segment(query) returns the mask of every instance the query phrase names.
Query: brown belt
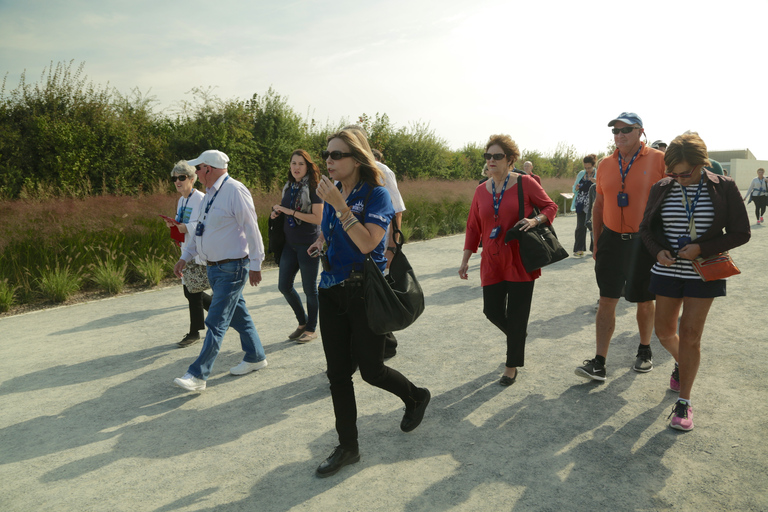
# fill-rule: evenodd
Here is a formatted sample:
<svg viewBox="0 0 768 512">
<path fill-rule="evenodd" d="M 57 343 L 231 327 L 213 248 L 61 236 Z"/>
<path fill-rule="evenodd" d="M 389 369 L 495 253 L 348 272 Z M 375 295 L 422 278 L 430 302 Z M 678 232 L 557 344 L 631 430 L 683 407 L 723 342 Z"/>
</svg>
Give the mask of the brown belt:
<svg viewBox="0 0 768 512">
<path fill-rule="evenodd" d="M 218 261 L 207 261 L 207 265 L 210 266 L 215 266 L 220 265 L 231 262 L 239 262 L 249 258 L 248 257 L 246 254 L 246 256 L 242 258 L 232 259 L 226 259 Z"/>
</svg>

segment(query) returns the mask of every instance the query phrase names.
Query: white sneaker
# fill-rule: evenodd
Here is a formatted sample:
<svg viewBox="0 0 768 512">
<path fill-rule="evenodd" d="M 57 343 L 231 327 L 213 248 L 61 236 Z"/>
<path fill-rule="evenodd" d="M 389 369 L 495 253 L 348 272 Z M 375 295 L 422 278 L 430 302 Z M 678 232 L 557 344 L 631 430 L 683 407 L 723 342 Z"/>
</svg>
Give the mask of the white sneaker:
<svg viewBox="0 0 768 512">
<path fill-rule="evenodd" d="M 237 366 L 230 369 L 230 373 L 233 375 L 244 375 L 253 371 L 261 369 L 267 366 L 268 364 L 266 359 L 258 362 L 253 363 L 247 362 L 243 360 Z"/>
<path fill-rule="evenodd" d="M 206 381 L 195 377 L 189 373 L 186 373 L 183 377 L 174 379 L 174 384 L 180 387 L 189 391 L 196 391 L 200 392 L 206 389 Z"/>
</svg>

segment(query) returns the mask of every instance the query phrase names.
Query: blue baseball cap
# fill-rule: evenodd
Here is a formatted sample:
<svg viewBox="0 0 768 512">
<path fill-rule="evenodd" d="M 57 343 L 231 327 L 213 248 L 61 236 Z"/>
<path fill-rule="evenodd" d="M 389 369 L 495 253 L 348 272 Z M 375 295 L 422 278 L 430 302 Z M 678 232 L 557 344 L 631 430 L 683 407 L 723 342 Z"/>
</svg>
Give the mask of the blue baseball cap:
<svg viewBox="0 0 768 512">
<path fill-rule="evenodd" d="M 627 124 L 632 125 L 636 124 L 643 128 L 643 124 L 641 119 L 636 113 L 630 112 L 622 112 L 618 117 L 610 121 L 608 124 L 609 127 L 614 126 L 616 122 L 623 122 Z"/>
</svg>

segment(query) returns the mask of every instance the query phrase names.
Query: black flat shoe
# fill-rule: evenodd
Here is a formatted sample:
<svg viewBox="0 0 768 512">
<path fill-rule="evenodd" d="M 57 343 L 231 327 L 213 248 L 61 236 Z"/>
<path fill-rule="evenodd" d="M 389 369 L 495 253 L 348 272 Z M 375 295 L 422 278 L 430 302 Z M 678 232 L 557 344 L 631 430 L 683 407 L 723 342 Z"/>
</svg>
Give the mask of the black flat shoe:
<svg viewBox="0 0 768 512">
<path fill-rule="evenodd" d="M 499 383 L 502 386 L 509 386 L 513 384 L 515 382 L 518 375 L 518 374 L 517 370 L 514 377 L 509 377 L 505 375 L 504 375 L 500 378 Z"/>
<path fill-rule="evenodd" d="M 328 458 L 317 468 L 316 473 L 317 477 L 322 478 L 329 477 L 335 474 L 346 465 L 357 463 L 360 459 L 359 449 L 353 450 L 345 449 L 340 446 L 337 446 Z"/>
<path fill-rule="evenodd" d="M 418 401 L 414 407 L 410 408 L 406 406 L 406 409 L 400 427 L 403 432 L 409 432 L 417 428 L 422 421 L 426 408 L 430 401 L 431 397 L 429 390 L 425 388 L 421 388 L 423 393 L 423 397 L 421 401 Z"/>
<path fill-rule="evenodd" d="M 182 340 L 178 344 L 179 347 L 185 347 L 195 343 L 201 339 L 199 332 L 191 333 L 186 334 Z"/>
</svg>

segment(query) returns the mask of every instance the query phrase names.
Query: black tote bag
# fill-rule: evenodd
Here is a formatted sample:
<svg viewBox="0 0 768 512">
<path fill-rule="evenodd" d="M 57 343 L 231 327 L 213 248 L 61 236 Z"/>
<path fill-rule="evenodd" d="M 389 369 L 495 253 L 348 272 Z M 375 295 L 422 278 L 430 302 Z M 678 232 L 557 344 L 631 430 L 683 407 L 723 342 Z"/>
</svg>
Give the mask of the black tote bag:
<svg viewBox="0 0 768 512">
<path fill-rule="evenodd" d="M 272 220 L 271 216 L 268 220 L 268 252 L 273 253 L 276 264 L 279 266 L 282 252 L 285 244 L 284 221 L 285 214 L 281 214 Z"/>
<path fill-rule="evenodd" d="M 411 325 L 424 312 L 425 304 L 423 291 L 408 260 L 402 251 L 402 242 L 396 243 L 397 248 L 390 265 L 389 274 L 385 277 L 369 254 L 365 257 L 364 270 L 363 290 L 368 323 L 372 331 L 378 334 L 383 334 L 404 329 Z M 403 241 L 403 234 L 396 228 L 393 234 L 399 234 L 399 240 Z"/>
<path fill-rule="evenodd" d="M 520 247 L 520 254 L 525 271 L 530 273 L 543 267 L 564 259 L 570 255 L 561 245 L 551 224 L 547 225 L 540 224 L 526 231 L 522 231 L 515 227 L 507 231 L 505 238 L 505 243 L 514 240 L 518 240 Z M 524 209 L 524 196 L 522 184 L 522 176 L 518 176 L 518 182 L 519 219 L 525 218 Z M 534 206 L 533 217 L 541 212 Z"/>
</svg>

